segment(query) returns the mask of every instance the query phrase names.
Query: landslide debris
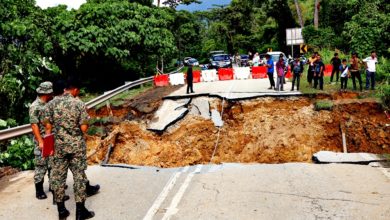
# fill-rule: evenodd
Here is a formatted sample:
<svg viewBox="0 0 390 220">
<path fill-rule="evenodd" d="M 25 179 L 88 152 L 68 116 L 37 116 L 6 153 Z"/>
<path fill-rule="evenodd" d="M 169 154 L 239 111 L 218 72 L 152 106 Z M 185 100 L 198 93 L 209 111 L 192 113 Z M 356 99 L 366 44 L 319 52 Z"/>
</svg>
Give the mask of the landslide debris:
<svg viewBox="0 0 390 220">
<path fill-rule="evenodd" d="M 274 163 L 297 162 L 311 162 L 311 158 L 314 153 L 324 150 L 342 152 L 340 125 L 344 125 L 347 136 L 348 152 L 390 153 L 390 128 L 384 125 L 388 122 L 379 103 L 373 100 L 350 99 L 351 94 L 342 96 L 320 97 L 322 99 L 330 99 L 334 104 L 331 111 L 325 110 L 316 111 L 314 105 L 316 98 L 301 97 L 279 98 L 260 98 L 252 100 L 231 102 L 225 102 L 223 118 L 224 124 L 220 132 L 220 136 L 215 156 L 211 163 L 233 162 L 246 163 Z M 146 130 L 147 124 L 153 114 L 138 115 L 137 119 L 127 120 L 111 125 L 111 132 L 106 136 L 89 136 L 87 142 L 89 159 L 89 163 L 100 163 L 105 157 L 109 144 L 112 144 L 113 148 L 109 163 L 119 163 L 148 166 L 171 167 L 209 163 L 217 140 L 218 129 L 211 120 L 195 114 L 188 114 L 181 120 L 161 134 Z M 214 98 L 209 98 L 210 110 L 222 111 L 222 102 Z M 134 109 L 134 105 L 130 104 L 126 107 L 130 113 Z"/>
</svg>

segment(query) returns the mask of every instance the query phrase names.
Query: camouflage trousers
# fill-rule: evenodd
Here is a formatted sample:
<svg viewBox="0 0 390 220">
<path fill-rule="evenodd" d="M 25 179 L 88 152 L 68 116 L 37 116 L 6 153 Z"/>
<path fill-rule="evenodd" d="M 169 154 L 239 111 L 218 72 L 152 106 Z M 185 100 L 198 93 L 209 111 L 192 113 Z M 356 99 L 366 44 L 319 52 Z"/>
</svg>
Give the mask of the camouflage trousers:
<svg viewBox="0 0 390 220">
<path fill-rule="evenodd" d="M 48 157 L 44 158 L 41 156 L 41 151 L 37 145 L 34 150 L 34 157 L 35 155 L 34 162 L 35 166 L 34 175 L 34 184 L 44 181 L 44 177 L 47 171 L 48 174 L 49 180 L 49 185 L 50 183 L 50 178 L 52 163 L 52 157 Z"/>
<path fill-rule="evenodd" d="M 84 202 L 86 199 L 86 184 L 88 180 L 86 176 L 85 171 L 87 167 L 86 155 L 81 153 L 77 154 L 54 155 L 53 160 L 51 178 L 51 184 L 54 191 L 55 197 L 55 202 L 62 202 L 65 194 L 65 188 L 68 170 L 69 168 L 73 175 L 74 185 L 73 184 L 75 199 L 76 202 Z"/>
</svg>

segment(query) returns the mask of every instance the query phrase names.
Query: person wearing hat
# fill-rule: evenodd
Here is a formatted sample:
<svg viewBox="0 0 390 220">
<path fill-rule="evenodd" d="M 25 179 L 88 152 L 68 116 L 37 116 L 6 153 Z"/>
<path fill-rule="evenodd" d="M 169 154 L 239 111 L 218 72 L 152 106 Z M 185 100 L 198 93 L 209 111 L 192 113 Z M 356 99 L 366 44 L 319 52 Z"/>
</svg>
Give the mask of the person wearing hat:
<svg viewBox="0 0 390 220">
<path fill-rule="evenodd" d="M 34 180 L 36 192 L 36 198 L 40 200 L 43 199 L 48 198 L 43 189 L 44 177 L 47 171 L 49 178 L 49 184 L 50 182 L 49 162 L 49 158 L 43 158 L 41 153 L 43 146 L 43 137 L 45 133 L 45 129 L 42 123 L 43 121 L 43 112 L 46 104 L 52 99 L 53 87 L 52 83 L 47 81 L 40 84 L 36 90 L 37 94 L 37 98 L 31 105 L 29 109 L 29 114 L 31 127 L 33 132 L 34 138 L 36 145 L 34 152 L 35 159 L 34 160 L 35 163 Z"/>
<path fill-rule="evenodd" d="M 53 189 L 58 212 L 59 219 L 66 219 L 71 213 L 66 209 L 64 201 L 65 187 L 68 169 L 72 172 L 74 182 L 73 186 L 76 205 L 76 219 L 88 219 L 94 217 L 94 212 L 88 210 L 85 206 L 85 202 L 88 195 L 87 188 L 88 180 L 85 171 L 87 168 L 86 142 L 84 136 L 88 128 L 89 115 L 86 110 L 86 105 L 81 100 L 77 98 L 80 92 L 81 85 L 77 79 L 69 79 L 66 84 L 62 95 L 58 96 L 49 103 L 44 113 L 44 121 L 46 134 L 51 134 L 54 130 L 55 148 L 53 159 L 53 165 L 51 177 L 51 182 Z"/>
</svg>

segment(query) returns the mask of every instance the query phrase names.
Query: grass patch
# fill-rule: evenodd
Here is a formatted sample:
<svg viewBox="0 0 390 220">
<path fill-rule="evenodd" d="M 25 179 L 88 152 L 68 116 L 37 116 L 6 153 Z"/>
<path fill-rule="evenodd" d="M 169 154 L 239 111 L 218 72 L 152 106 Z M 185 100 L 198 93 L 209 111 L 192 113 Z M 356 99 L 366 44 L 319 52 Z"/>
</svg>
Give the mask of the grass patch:
<svg viewBox="0 0 390 220">
<path fill-rule="evenodd" d="M 92 125 L 96 125 L 94 124 L 101 125 L 105 125 L 113 122 L 113 118 L 109 116 L 107 117 L 100 117 L 92 118 L 89 120 L 89 124 Z"/>
<path fill-rule="evenodd" d="M 315 110 L 318 111 L 323 110 L 327 110 L 331 111 L 333 108 L 333 102 L 329 100 L 318 100 L 320 101 L 316 101 L 315 106 Z"/>
<path fill-rule="evenodd" d="M 104 128 L 105 127 L 94 126 L 90 126 L 87 131 L 87 134 L 93 136 L 97 135 L 100 136 L 104 136 L 106 132 Z"/>
</svg>

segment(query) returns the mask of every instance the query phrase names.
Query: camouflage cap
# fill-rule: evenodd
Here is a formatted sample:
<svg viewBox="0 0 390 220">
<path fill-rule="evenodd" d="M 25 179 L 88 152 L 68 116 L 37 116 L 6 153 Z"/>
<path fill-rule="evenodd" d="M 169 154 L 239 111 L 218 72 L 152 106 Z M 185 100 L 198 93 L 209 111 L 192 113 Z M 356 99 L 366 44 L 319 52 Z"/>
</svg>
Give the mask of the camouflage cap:
<svg viewBox="0 0 390 220">
<path fill-rule="evenodd" d="M 49 94 L 53 93 L 53 84 L 51 82 L 47 81 L 42 83 L 41 83 L 37 89 L 36 90 L 37 93 L 40 94 Z"/>
</svg>

